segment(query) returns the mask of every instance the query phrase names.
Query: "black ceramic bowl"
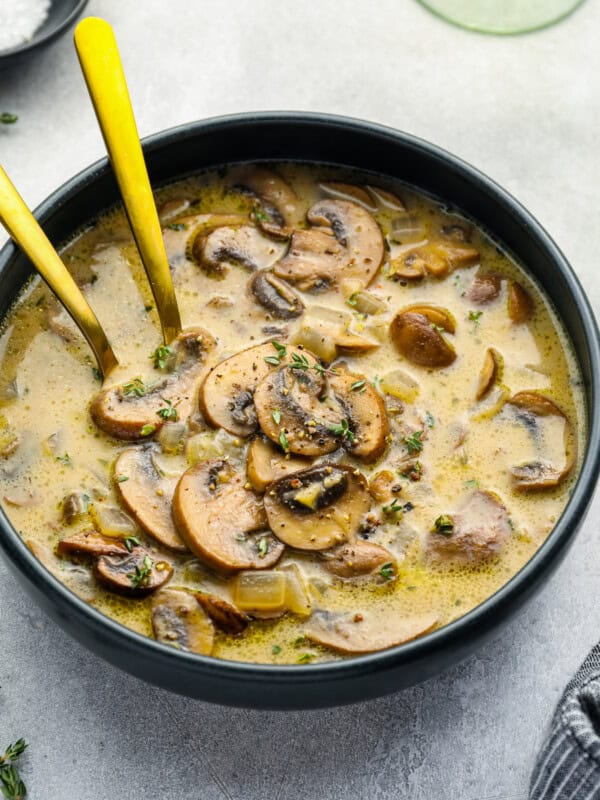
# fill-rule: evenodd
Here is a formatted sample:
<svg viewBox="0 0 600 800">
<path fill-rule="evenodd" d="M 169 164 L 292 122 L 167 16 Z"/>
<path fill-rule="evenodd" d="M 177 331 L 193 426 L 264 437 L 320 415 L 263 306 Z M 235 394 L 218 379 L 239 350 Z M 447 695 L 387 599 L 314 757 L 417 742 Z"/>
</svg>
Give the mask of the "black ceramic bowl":
<svg viewBox="0 0 600 800">
<path fill-rule="evenodd" d="M 543 545 L 517 575 L 485 602 L 456 621 L 418 640 L 388 650 L 339 662 L 299 666 L 273 666 L 224 661 L 181 652 L 134 633 L 98 612 L 61 585 L 32 555 L 4 515 L 0 514 L 0 545 L 28 592 L 60 625 L 97 654 L 133 674 L 176 692 L 219 703 L 260 708 L 302 708 L 342 704 L 388 693 L 426 679 L 463 658 L 490 636 L 545 582 L 561 560 L 584 517 L 594 489 L 600 459 L 599 336 L 590 306 L 569 264 L 543 229 L 519 203 L 481 173 L 440 149 L 404 133 L 355 120 L 311 114 L 271 113 L 239 115 L 190 124 L 152 136 L 143 143 L 153 185 L 163 184 L 202 169 L 240 161 L 291 160 L 349 166 L 406 181 L 453 204 L 493 234 L 510 253 L 527 266 L 543 286 L 563 319 L 579 359 L 585 384 L 589 436 L 581 471 L 566 509 Z M 118 200 L 117 186 L 105 159 L 82 172 L 49 197 L 35 213 L 53 242 L 60 244 L 72 232 Z M 29 263 L 11 243 L 0 252 L 0 318 L 4 316 L 31 271 Z"/>
<path fill-rule="evenodd" d="M 52 0 L 46 19 L 30 40 L 10 49 L 0 50 L 0 69 L 11 67 L 15 66 L 27 57 L 34 51 L 44 48 L 64 33 L 76 20 L 83 11 L 89 0 Z"/>
</svg>

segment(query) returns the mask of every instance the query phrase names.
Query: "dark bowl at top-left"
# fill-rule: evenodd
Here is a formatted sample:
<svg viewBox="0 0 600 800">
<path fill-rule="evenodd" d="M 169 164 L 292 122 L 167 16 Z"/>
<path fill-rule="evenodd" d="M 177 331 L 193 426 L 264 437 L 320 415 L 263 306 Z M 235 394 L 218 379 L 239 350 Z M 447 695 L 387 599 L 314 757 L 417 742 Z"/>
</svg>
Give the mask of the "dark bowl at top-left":
<svg viewBox="0 0 600 800">
<path fill-rule="evenodd" d="M 43 24 L 36 30 L 31 39 L 14 47 L 0 51 L 0 70 L 12 67 L 20 63 L 35 52 L 44 48 L 58 38 L 70 28 L 86 7 L 88 0 L 52 0 L 47 16 Z"/>
</svg>

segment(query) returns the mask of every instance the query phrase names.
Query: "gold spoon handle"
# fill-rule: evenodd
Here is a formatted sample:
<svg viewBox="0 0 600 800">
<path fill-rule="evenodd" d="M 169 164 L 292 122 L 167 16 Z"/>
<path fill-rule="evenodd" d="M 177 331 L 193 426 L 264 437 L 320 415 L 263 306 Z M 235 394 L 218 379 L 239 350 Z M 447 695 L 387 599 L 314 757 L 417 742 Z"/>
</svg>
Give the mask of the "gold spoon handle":
<svg viewBox="0 0 600 800">
<path fill-rule="evenodd" d="M 21 248 L 69 313 L 87 340 L 93 351 L 102 374 L 105 378 L 118 363 L 110 344 L 96 316 L 42 229 L 29 210 L 2 167 L 0 165 L 0 221 L 10 235 Z"/>
<path fill-rule="evenodd" d="M 158 217 L 144 159 L 117 44 L 111 26 L 101 18 L 88 17 L 78 24 L 74 37 L 78 57 L 118 183 L 136 243 L 153 292 L 162 327 L 165 343 L 169 344 L 181 331 L 181 321 Z"/>
</svg>

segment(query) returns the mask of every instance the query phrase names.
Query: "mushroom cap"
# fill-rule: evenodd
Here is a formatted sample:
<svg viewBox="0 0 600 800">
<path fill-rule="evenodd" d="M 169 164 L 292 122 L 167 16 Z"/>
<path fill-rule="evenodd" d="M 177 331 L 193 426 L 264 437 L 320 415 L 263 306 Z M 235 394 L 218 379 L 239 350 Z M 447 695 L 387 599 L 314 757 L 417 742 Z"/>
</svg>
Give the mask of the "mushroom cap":
<svg viewBox="0 0 600 800">
<path fill-rule="evenodd" d="M 395 316 L 390 326 L 390 332 L 393 342 L 400 353 L 413 363 L 421 366 L 442 368 L 451 365 L 457 356 L 454 349 L 438 331 L 426 316 L 408 311 L 402 311 Z"/>
<path fill-rule="evenodd" d="M 136 447 L 123 450 L 115 463 L 116 487 L 125 506 L 142 528 L 160 544 L 178 552 L 187 552 L 187 548 L 177 531 L 172 516 L 172 499 L 178 479 L 163 476 L 158 472 L 152 460 L 152 449 L 148 447 Z"/>
<path fill-rule="evenodd" d="M 177 528 L 188 547 L 200 560 L 222 571 L 230 571 L 269 568 L 277 562 L 283 553 L 284 545 L 267 530 L 267 520 L 262 501 L 253 491 L 245 489 L 245 476 L 234 473 L 224 460 L 210 459 L 191 468 L 182 475 L 176 488 L 173 503 L 173 515 Z M 261 539 L 266 542 L 261 550 Z"/>
<path fill-rule="evenodd" d="M 266 237 L 254 226 L 244 225 L 236 227 L 223 227 L 217 228 L 204 237 L 196 237 L 193 247 L 193 253 L 196 260 L 207 272 L 219 275 L 225 274 L 228 265 L 238 264 L 251 270 L 256 270 L 268 268 L 281 258 L 287 247 Z"/>
<path fill-rule="evenodd" d="M 328 387 L 325 378 L 311 368 L 318 363 L 308 352 L 303 351 L 309 367 L 305 370 L 293 369 L 286 365 L 266 375 L 256 388 L 254 400 L 260 428 L 275 443 L 284 442 L 284 446 L 289 452 L 305 456 L 323 455 L 335 451 L 340 445 L 340 440 L 332 429 L 339 425 L 343 416 L 343 411 L 335 401 L 322 402 Z"/>
<path fill-rule="evenodd" d="M 300 316 L 304 310 L 304 305 L 301 299 L 285 281 L 276 277 L 270 270 L 260 270 L 249 280 L 249 289 L 254 298 L 277 319 L 290 319 Z"/>
<path fill-rule="evenodd" d="M 274 171 L 265 167 L 254 165 L 242 165 L 231 170 L 228 177 L 230 184 L 237 187 L 258 197 L 263 207 L 272 218 L 271 225 L 275 224 L 281 228 L 297 224 L 301 215 L 301 205 L 292 187 L 279 175 Z"/>
<path fill-rule="evenodd" d="M 107 555 L 108 556 L 128 555 L 129 551 L 123 540 L 116 537 L 105 536 L 94 529 L 90 529 L 74 533 L 67 536 L 57 543 L 56 550 L 57 554 L 62 555 L 76 554 L 81 555 L 88 555 L 96 557 Z"/>
<path fill-rule="evenodd" d="M 349 540 L 357 533 L 361 521 L 371 504 L 365 477 L 358 471 L 346 465 L 334 464 L 319 464 L 276 480 L 268 488 L 264 498 L 264 506 L 270 527 L 279 539 L 292 547 L 303 550 L 325 550 Z"/>
<path fill-rule="evenodd" d="M 214 427 L 221 427 L 233 435 L 243 437 L 249 436 L 256 431 L 258 426 L 253 396 L 258 383 L 276 367 L 279 351 L 271 341 L 241 351 L 219 363 L 212 368 L 201 385 L 199 395 L 200 408 L 208 423 Z M 300 349 L 287 344 L 286 360 L 295 353 L 299 355 L 304 352 Z M 267 359 L 276 362 L 270 364 Z"/>
<path fill-rule="evenodd" d="M 231 635 L 236 635 L 242 633 L 246 628 L 250 621 L 250 617 L 241 611 L 232 603 L 214 594 L 203 592 L 197 592 L 195 595 L 197 601 L 205 612 L 219 629 Z"/>
<path fill-rule="evenodd" d="M 173 573 L 173 565 L 161 559 L 157 560 L 153 559 L 150 552 L 145 547 L 135 547 L 127 557 L 100 556 L 94 564 L 94 573 L 97 579 L 108 588 L 120 594 L 142 597 L 155 591 L 169 581 Z M 145 571 L 148 566 L 147 576 L 142 580 L 136 583 L 136 576 L 139 570 Z"/>
<path fill-rule="evenodd" d="M 473 281 L 466 293 L 466 298 L 477 305 L 484 305 L 497 299 L 500 294 L 502 287 L 502 276 L 495 273 L 482 273 L 478 272 L 475 276 Z"/>
<path fill-rule="evenodd" d="M 384 400 L 372 385 L 361 375 L 353 373 L 336 364 L 336 373 L 329 376 L 328 380 L 336 399 L 344 411 L 355 437 L 353 442 L 344 442 L 345 446 L 354 457 L 370 462 L 379 458 L 385 450 L 389 431 L 389 424 Z M 362 385 L 356 391 L 352 388 L 362 381 Z"/>
<path fill-rule="evenodd" d="M 532 316 L 534 309 L 534 302 L 531 296 L 518 282 L 513 281 L 509 284 L 507 303 L 507 309 L 508 315 L 512 322 L 516 324 L 527 322 Z"/>
<path fill-rule="evenodd" d="M 478 563 L 498 556 L 501 550 L 510 537 L 512 532 L 506 507 L 497 494 L 490 491 L 478 489 L 469 494 L 457 512 L 452 515 L 453 528 L 450 533 L 445 534 L 434 531 L 430 532 L 428 540 L 428 549 L 431 556 L 438 560 L 465 564 Z"/>
<path fill-rule="evenodd" d="M 356 654 L 374 652 L 390 648 L 419 637 L 431 631 L 438 624 L 438 615 L 431 614 L 405 618 L 388 612 L 371 610 L 359 613 L 349 612 L 334 612 L 319 610 L 314 613 L 304 629 L 306 637 L 316 643 L 341 653 Z"/>
<path fill-rule="evenodd" d="M 103 390 L 96 395 L 90 407 L 91 415 L 96 425 L 109 435 L 122 440 L 139 440 L 148 437 L 143 431 L 150 427 L 153 433 L 159 430 L 165 421 L 157 412 L 169 402 L 177 410 L 178 418 L 183 420 L 187 418 L 191 412 L 195 401 L 197 386 L 206 370 L 206 356 L 214 347 L 215 341 L 211 334 L 200 327 L 185 330 L 172 344 L 179 364 L 175 371 L 156 384 L 146 389 L 142 395 L 127 391 L 127 383 Z"/>
<path fill-rule="evenodd" d="M 294 231 L 287 254 L 274 265 L 274 273 L 281 278 L 296 284 L 304 291 L 317 288 L 324 288 L 334 285 L 338 278 L 343 263 L 345 250 L 328 230 L 314 229 Z"/>
<path fill-rule="evenodd" d="M 396 572 L 395 559 L 387 549 L 377 544 L 359 539 L 355 541 L 341 545 L 323 554 L 323 567 L 329 572 L 341 578 L 348 579 L 363 577 L 370 575 L 380 568 L 385 564 L 391 564 Z"/>
<path fill-rule="evenodd" d="M 213 623 L 205 611 L 200 607 L 191 593 L 181 589 L 166 589 L 156 594 L 153 599 L 151 615 L 154 634 L 157 641 L 174 646 L 178 649 L 189 651 L 204 655 L 211 655 L 214 645 L 215 633 Z"/>
<path fill-rule="evenodd" d="M 479 377 L 478 386 L 476 392 L 476 400 L 482 400 L 489 392 L 501 373 L 503 365 L 503 360 L 501 354 L 493 348 L 487 348 L 484 359 L 484 363 Z"/>
</svg>

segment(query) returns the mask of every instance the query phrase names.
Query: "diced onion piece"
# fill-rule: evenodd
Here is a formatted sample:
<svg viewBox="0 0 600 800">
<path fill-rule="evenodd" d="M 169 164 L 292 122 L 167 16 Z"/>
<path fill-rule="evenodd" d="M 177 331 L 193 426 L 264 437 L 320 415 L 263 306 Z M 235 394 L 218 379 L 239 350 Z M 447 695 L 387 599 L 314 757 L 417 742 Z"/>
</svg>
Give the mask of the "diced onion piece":
<svg viewBox="0 0 600 800">
<path fill-rule="evenodd" d="M 134 522 L 119 508 L 112 506 L 106 506 L 95 503 L 90 507 L 90 513 L 95 525 L 100 532 L 106 536 L 119 537 L 125 537 L 132 534 L 135 534 L 138 529 Z"/>
<path fill-rule="evenodd" d="M 219 429 L 217 432 L 209 431 L 200 433 L 190 438 L 187 443 L 186 452 L 186 456 L 189 464 L 193 465 L 214 458 L 221 458 L 229 456 L 233 456 L 238 457 L 240 453 L 240 448 L 242 444 L 240 440 L 232 436 L 223 429 Z"/>
<path fill-rule="evenodd" d="M 337 351 L 336 344 L 333 338 L 329 335 L 315 327 L 311 327 L 310 321 L 306 317 L 304 322 L 294 337 L 294 344 L 302 345 L 312 353 L 324 361 L 328 363 L 332 362 L 337 356 Z"/>
<path fill-rule="evenodd" d="M 233 589 L 234 604 L 241 610 L 252 613 L 269 614 L 283 613 L 286 608 L 286 596 L 287 584 L 286 575 L 282 572 L 271 570 L 249 571 L 240 572 L 236 577 Z"/>
<path fill-rule="evenodd" d="M 290 564 L 281 568 L 279 571 L 285 573 L 286 580 L 285 601 L 288 610 L 293 613 L 303 616 L 309 616 L 312 612 L 312 606 L 307 584 L 301 571 L 296 564 Z"/>
<path fill-rule="evenodd" d="M 412 403 L 414 402 L 419 393 L 419 384 L 409 374 L 402 370 L 398 369 L 387 374 L 382 378 L 381 385 L 381 389 L 387 394 L 397 398 L 405 402 Z"/>
<path fill-rule="evenodd" d="M 157 437 L 163 452 L 173 454 L 182 452 L 185 444 L 186 427 L 185 423 L 172 422 L 162 426 Z"/>
<path fill-rule="evenodd" d="M 168 478 L 178 478 L 186 471 L 189 466 L 185 457 L 176 455 L 168 455 L 158 452 L 153 452 L 151 456 L 151 460 L 154 467 L 160 476 Z"/>
<path fill-rule="evenodd" d="M 345 300 L 347 300 L 353 295 L 361 290 L 364 286 L 364 282 L 358 279 L 347 278 L 349 279 L 340 280 L 339 284 L 341 293 Z"/>
<path fill-rule="evenodd" d="M 389 239 L 391 244 L 402 244 L 418 242 L 426 238 L 427 234 L 426 228 L 421 218 L 413 214 L 407 214 L 398 217 L 393 220 L 391 224 L 391 231 Z"/>
<path fill-rule="evenodd" d="M 385 312 L 388 308 L 387 303 L 383 300 L 372 293 L 368 291 L 358 291 L 351 295 L 348 301 L 350 305 L 359 312 L 365 314 L 380 314 Z"/>
</svg>

